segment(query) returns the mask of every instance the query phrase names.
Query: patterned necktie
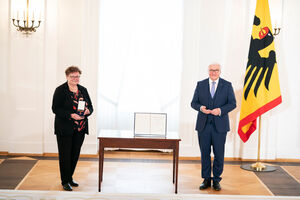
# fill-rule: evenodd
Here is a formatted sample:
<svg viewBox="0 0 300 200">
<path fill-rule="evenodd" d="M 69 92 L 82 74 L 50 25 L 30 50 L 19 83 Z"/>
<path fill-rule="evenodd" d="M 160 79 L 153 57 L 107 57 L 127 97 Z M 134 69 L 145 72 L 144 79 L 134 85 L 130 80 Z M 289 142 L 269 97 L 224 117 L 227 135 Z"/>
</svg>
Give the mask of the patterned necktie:
<svg viewBox="0 0 300 200">
<path fill-rule="evenodd" d="M 216 82 L 212 82 L 211 92 L 211 96 L 213 99 L 215 92 L 215 86 Z"/>
</svg>

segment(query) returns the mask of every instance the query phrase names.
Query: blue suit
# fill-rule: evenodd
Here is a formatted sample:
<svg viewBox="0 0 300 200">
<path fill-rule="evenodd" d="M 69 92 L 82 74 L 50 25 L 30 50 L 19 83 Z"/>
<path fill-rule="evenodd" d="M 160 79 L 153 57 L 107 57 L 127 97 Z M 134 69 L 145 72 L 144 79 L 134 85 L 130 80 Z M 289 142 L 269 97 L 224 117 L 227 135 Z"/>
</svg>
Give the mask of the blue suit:
<svg viewBox="0 0 300 200">
<path fill-rule="evenodd" d="M 219 77 L 218 85 L 215 94 L 213 98 L 211 97 L 209 83 L 209 78 L 198 82 L 194 94 L 193 99 L 191 103 L 192 108 L 198 111 L 196 126 L 196 130 L 198 131 L 198 137 L 201 153 L 202 177 L 206 179 L 211 179 L 211 145 L 213 148 L 214 157 L 213 166 L 213 180 L 219 182 L 221 179 L 221 175 L 223 171 L 224 161 L 224 153 L 226 137 L 227 133 L 230 129 L 228 113 L 233 110 L 236 106 L 236 101 L 233 89 L 231 83 Z M 206 109 L 212 110 L 215 108 L 221 108 L 221 116 L 215 116 L 211 114 L 206 114 L 200 111 L 200 106 L 206 106 Z"/>
</svg>

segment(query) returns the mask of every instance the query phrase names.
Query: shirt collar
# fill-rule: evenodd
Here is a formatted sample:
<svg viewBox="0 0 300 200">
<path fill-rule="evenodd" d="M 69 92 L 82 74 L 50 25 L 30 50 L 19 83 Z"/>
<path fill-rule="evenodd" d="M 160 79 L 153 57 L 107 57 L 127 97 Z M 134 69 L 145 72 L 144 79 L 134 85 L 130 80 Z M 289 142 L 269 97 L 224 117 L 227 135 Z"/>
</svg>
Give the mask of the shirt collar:
<svg viewBox="0 0 300 200">
<path fill-rule="evenodd" d="M 218 79 L 214 81 L 216 85 L 218 85 L 219 79 L 218 77 Z M 213 81 L 213 79 L 212 81 L 209 77 L 209 84 L 211 85 Z"/>
</svg>

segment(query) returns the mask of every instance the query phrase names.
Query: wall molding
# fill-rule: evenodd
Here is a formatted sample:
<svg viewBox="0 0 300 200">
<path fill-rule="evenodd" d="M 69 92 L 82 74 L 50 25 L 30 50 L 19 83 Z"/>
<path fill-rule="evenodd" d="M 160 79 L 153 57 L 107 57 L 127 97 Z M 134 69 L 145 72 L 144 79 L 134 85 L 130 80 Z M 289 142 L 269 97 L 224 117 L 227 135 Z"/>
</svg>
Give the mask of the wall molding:
<svg viewBox="0 0 300 200">
<path fill-rule="evenodd" d="M 41 154 L 29 153 L 31 154 L 25 153 L 11 153 L 3 151 L 0 151 L 0 156 L 24 156 L 33 156 L 52 157 L 58 157 L 58 153 L 45 153 Z M 300 162 L 300 159 L 290 159 L 282 158 L 279 158 L 275 159 L 261 159 L 261 162 L 286 162 L 284 163 L 293 162 Z M 237 161 L 252 162 L 256 162 L 256 159 L 247 159 L 235 157 L 225 157 L 225 161 Z M 201 157 L 193 157 L 181 156 L 180 155 L 179 160 L 201 160 Z M 99 155 L 97 154 L 81 154 L 80 157 L 83 158 L 98 158 Z M 149 151 L 138 151 L 138 153 L 142 153 L 144 152 L 148 154 L 149 154 Z M 172 152 L 168 153 L 164 153 L 164 154 L 168 154 L 171 158 L 172 156 Z M 111 151 L 110 149 L 109 151 L 105 151 L 105 154 L 109 154 Z M 130 155 L 130 159 L 134 159 L 132 155 Z M 124 157 L 123 153 L 120 157 Z M 127 151 L 130 152 L 136 152 L 134 151 Z M 140 156 L 135 157 L 138 158 L 140 158 Z M 117 156 L 114 158 L 118 158 Z M 121 151 L 124 152 L 124 150 Z M 155 158 L 150 158 L 153 159 Z"/>
</svg>

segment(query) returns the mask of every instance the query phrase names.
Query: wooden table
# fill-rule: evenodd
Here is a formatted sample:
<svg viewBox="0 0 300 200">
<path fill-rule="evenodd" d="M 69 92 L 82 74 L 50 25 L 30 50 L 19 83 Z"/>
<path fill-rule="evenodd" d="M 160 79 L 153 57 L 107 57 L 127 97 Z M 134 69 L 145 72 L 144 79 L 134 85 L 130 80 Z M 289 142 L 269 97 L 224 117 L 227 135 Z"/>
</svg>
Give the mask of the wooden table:
<svg viewBox="0 0 300 200">
<path fill-rule="evenodd" d="M 131 148 L 154 149 L 173 149 L 173 185 L 175 182 L 175 193 L 177 193 L 178 177 L 178 168 L 179 146 L 179 140 L 178 133 L 168 133 L 166 138 L 135 137 L 132 131 L 105 130 L 104 130 L 101 130 L 98 136 L 99 144 L 99 170 L 98 191 L 101 192 L 101 185 L 103 178 L 104 151 L 104 148 Z"/>
</svg>

